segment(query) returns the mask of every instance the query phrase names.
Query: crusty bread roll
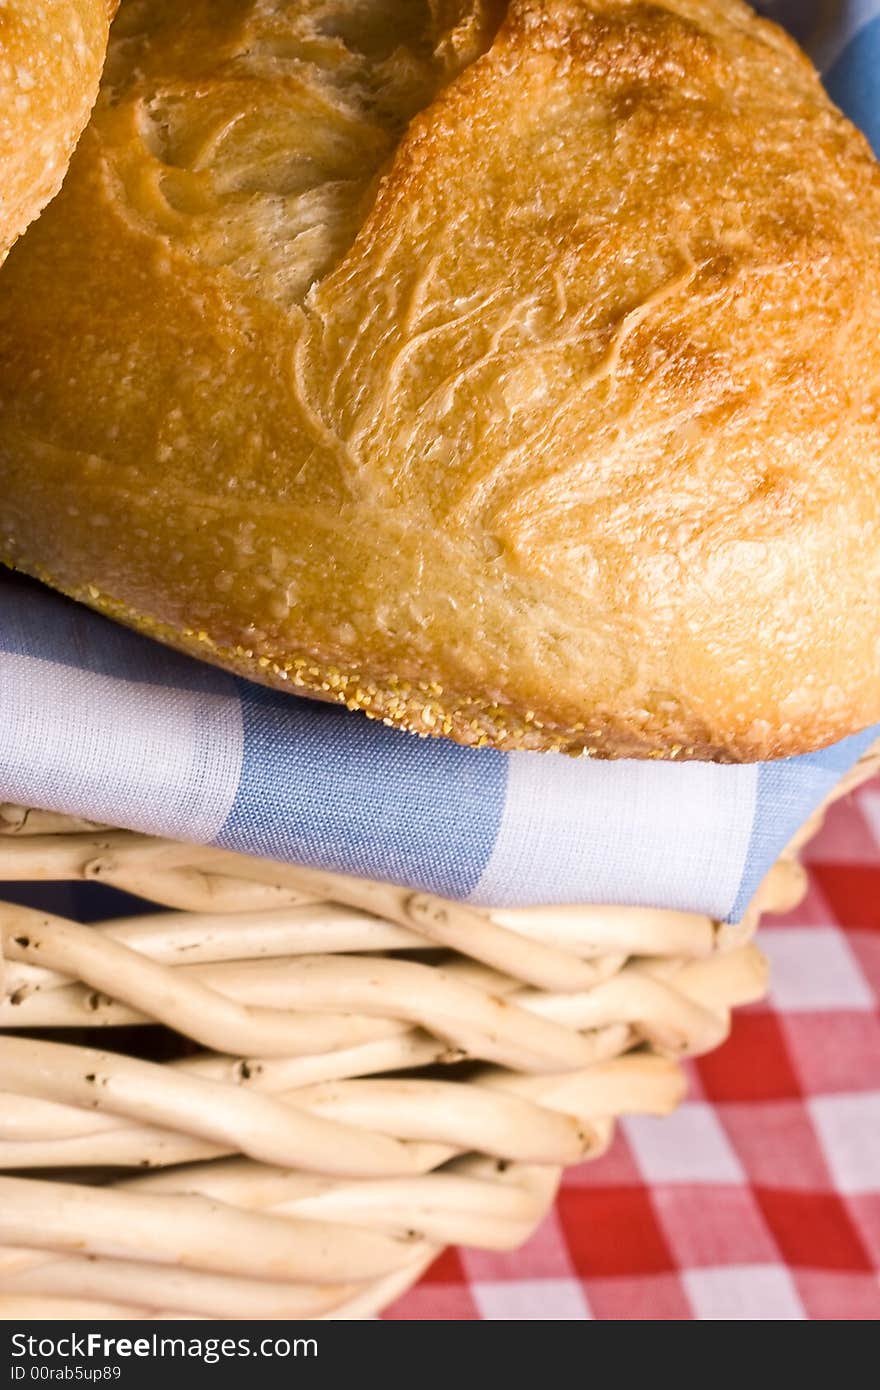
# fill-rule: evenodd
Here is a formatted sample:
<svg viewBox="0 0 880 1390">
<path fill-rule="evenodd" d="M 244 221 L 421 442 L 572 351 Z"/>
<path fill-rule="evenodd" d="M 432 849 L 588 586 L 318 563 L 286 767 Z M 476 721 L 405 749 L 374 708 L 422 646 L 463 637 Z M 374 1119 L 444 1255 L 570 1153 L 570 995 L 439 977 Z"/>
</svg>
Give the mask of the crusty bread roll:
<svg viewBox="0 0 880 1390">
<path fill-rule="evenodd" d="M 9 258 L 0 294 L 0 556 L 164 640 L 264 682 L 341 701 L 405 728 L 500 747 L 748 761 L 816 748 L 880 717 L 880 175 L 865 142 L 828 101 L 813 69 L 789 39 L 737 0 L 325 0 L 129 0 L 115 23 L 103 92 L 61 195 Z"/>
<path fill-rule="evenodd" d="M 16 239 L 60 187 L 72 151 L 94 103 L 107 43 L 108 22 L 118 0 L 2 0 L 0 7 L 0 262 Z"/>
</svg>

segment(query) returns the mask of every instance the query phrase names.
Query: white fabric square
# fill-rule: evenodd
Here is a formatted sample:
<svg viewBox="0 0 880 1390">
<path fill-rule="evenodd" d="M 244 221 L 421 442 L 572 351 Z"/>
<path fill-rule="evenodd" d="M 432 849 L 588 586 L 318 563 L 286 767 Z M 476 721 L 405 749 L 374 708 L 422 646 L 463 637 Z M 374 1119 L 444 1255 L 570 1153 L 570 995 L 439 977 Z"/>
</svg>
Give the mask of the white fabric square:
<svg viewBox="0 0 880 1390">
<path fill-rule="evenodd" d="M 733 908 L 742 880 L 754 822 L 758 782 L 758 765 L 718 766 L 713 764 L 626 761 L 592 762 L 543 753 L 515 752 L 508 755 L 506 801 L 493 853 L 470 900 L 482 905 L 500 901 L 511 904 L 510 884 L 528 885 L 529 901 L 559 902 L 559 884 L 565 885 L 567 900 L 668 907 L 707 912 L 723 917 Z"/>
<path fill-rule="evenodd" d="M 764 928 L 757 941 L 770 959 L 771 999 L 780 1010 L 812 1012 L 826 1010 L 873 1010 L 873 995 L 842 933 L 831 926 L 805 928 Z"/>
<path fill-rule="evenodd" d="M 575 1279 L 541 1279 L 532 1281 L 527 1280 L 472 1283 L 470 1290 L 482 1318 L 488 1320 L 536 1321 L 541 1320 L 580 1320 L 591 1319 L 592 1315 L 580 1284 Z"/>
<path fill-rule="evenodd" d="M 0 798 L 175 838 L 208 842 L 225 823 L 239 784 L 243 754 L 243 728 L 240 702 L 230 678 L 228 695 L 182 689 L 170 691 L 7 652 L 0 667 Z"/>
<path fill-rule="evenodd" d="M 697 1319 L 749 1321 L 766 1320 L 804 1320 L 806 1315 L 790 1272 L 782 1266 L 768 1265 L 751 1265 L 687 1270 L 682 1273 L 682 1280 Z"/>
<path fill-rule="evenodd" d="M 741 1184 L 745 1179 L 744 1172 L 715 1113 L 710 1106 L 702 1103 L 683 1104 L 676 1112 L 664 1117 L 630 1116 L 622 1120 L 622 1127 L 643 1176 L 648 1183 L 690 1183 Z"/>
<path fill-rule="evenodd" d="M 836 1185 L 841 1192 L 853 1194 L 876 1191 L 880 1182 L 880 1092 L 817 1097 L 808 1100 L 807 1104 Z"/>
</svg>

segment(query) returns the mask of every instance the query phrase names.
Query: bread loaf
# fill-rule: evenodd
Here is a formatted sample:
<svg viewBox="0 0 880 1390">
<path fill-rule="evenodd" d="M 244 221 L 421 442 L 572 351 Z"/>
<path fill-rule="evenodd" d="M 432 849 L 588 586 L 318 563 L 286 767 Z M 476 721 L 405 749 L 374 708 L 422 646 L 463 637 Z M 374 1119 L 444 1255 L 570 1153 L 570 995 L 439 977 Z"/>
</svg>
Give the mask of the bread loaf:
<svg viewBox="0 0 880 1390">
<path fill-rule="evenodd" d="M 108 22 L 117 0 L 5 0 L 0 7 L 0 262 L 15 240 L 59 188 L 71 154 L 95 100 L 107 42 Z"/>
<path fill-rule="evenodd" d="M 126 0 L 115 22 L 102 92 L 61 194 L 8 258 L 0 295 L 0 557 L 117 618 L 258 681 L 338 701 L 410 730 L 505 748 L 584 750 L 599 755 L 762 760 L 816 748 L 880 717 L 880 175 L 866 142 L 829 102 L 812 67 L 790 39 L 737 0 L 192 0 Z"/>
</svg>

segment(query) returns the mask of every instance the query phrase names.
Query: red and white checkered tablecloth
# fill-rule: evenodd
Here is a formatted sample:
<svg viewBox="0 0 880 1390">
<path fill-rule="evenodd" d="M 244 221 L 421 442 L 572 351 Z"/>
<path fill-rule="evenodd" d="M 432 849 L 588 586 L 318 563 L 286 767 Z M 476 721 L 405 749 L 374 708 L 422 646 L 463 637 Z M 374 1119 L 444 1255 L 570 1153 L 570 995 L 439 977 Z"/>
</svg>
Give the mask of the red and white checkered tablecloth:
<svg viewBox="0 0 880 1390">
<path fill-rule="evenodd" d="M 880 778 L 831 809 L 825 828 L 807 850 L 811 890 L 802 905 L 786 917 L 768 918 L 757 939 L 772 963 L 772 993 L 765 1003 L 737 1012 L 731 1039 L 717 1052 L 691 1064 L 689 1098 L 672 1118 L 625 1120 L 608 1155 L 566 1175 L 555 1209 L 529 1243 L 513 1255 L 449 1250 L 385 1316 L 396 1319 L 675 1319 L 874 1319 L 880 1317 Z"/>
</svg>

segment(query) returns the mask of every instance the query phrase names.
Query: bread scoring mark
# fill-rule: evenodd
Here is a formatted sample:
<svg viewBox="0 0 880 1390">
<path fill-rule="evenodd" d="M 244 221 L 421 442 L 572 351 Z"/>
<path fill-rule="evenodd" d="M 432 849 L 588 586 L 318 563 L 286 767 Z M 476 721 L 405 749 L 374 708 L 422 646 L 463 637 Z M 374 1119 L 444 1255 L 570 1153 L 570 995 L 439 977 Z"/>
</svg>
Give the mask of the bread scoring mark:
<svg viewBox="0 0 880 1390">
<path fill-rule="evenodd" d="M 159 0 L 150 8 L 146 33 L 128 23 L 113 48 L 104 103 L 117 109 L 105 148 L 133 211 L 179 250 L 211 268 L 225 267 L 248 282 L 255 293 L 286 308 L 302 303 L 310 287 L 340 261 L 358 234 L 374 195 L 378 173 L 387 165 L 412 116 L 429 104 L 442 84 L 491 40 L 491 17 L 483 0 L 362 0 L 358 5 L 322 0 L 291 6 L 272 0 L 221 8 L 214 22 L 221 59 L 202 75 L 196 58 L 172 85 L 140 70 L 144 41 L 177 43 L 165 6 Z M 438 11 L 447 28 L 438 30 Z"/>
</svg>

